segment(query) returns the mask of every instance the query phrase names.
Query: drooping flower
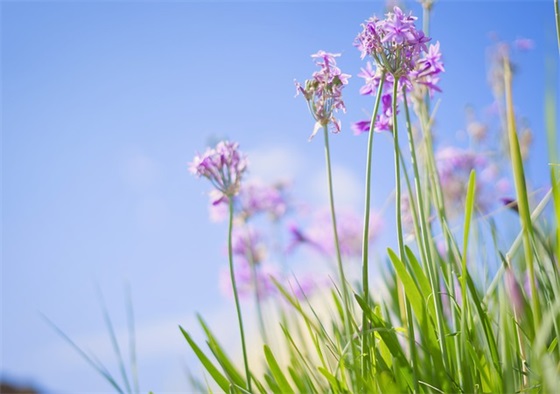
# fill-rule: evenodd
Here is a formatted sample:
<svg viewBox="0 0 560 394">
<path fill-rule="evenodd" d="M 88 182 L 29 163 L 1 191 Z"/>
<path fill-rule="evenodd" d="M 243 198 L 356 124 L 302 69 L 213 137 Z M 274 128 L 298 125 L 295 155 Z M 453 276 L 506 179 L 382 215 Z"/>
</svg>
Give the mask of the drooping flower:
<svg viewBox="0 0 560 394">
<path fill-rule="evenodd" d="M 213 193 L 215 199 L 213 203 L 218 204 L 225 199 L 230 198 L 237 194 L 239 190 L 242 177 L 247 168 L 247 158 L 239 151 L 237 143 L 226 141 L 222 141 L 217 144 L 215 148 L 208 148 L 204 154 L 197 154 L 189 165 L 189 171 L 198 177 L 202 176 L 208 179 L 219 193 Z"/>
<path fill-rule="evenodd" d="M 307 80 L 303 86 L 295 80 L 296 90 L 296 96 L 301 93 L 307 101 L 310 111 L 316 122 L 313 132 L 309 139 L 311 140 L 320 128 L 331 124 L 331 130 L 335 133 L 340 132 L 341 126 L 340 122 L 333 114 L 339 110 L 345 112 L 345 106 L 342 97 L 342 90 L 348 83 L 348 79 L 350 75 L 342 73 L 340 69 L 336 66 L 336 62 L 335 58 L 341 55 L 330 53 L 321 50 L 312 56 L 313 59 L 317 59 L 316 64 L 320 67 L 319 71 L 314 72 L 311 79 Z"/>
<path fill-rule="evenodd" d="M 381 105 L 381 111 L 377 116 L 374 125 L 374 131 L 379 132 L 392 130 L 393 121 L 392 95 L 390 93 L 382 94 Z M 361 120 L 363 121 L 356 122 L 351 125 L 351 129 L 354 131 L 354 135 L 358 135 L 369 132 L 370 128 L 370 120 Z M 397 105 L 397 114 L 399 111 Z"/>
<path fill-rule="evenodd" d="M 363 120 L 356 122 L 352 123 L 351 128 L 352 132 L 353 131 L 354 135 L 358 135 L 369 132 L 370 130 L 370 121 L 368 120 Z"/>
<path fill-rule="evenodd" d="M 434 92 L 441 92 L 441 88 L 437 85 L 439 81 L 439 74 L 445 71 L 443 64 L 441 60 L 440 44 L 439 41 L 435 44 L 431 44 L 428 50 L 421 59 L 419 59 L 414 70 L 412 70 L 407 79 L 416 83 L 415 87 L 419 85 L 427 89 L 429 95 L 433 98 Z"/>
</svg>

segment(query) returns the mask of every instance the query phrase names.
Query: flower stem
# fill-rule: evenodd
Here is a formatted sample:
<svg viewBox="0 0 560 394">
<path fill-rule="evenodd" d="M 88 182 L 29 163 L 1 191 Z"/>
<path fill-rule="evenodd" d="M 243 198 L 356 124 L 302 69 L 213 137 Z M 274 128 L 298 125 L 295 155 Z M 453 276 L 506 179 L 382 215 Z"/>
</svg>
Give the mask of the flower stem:
<svg viewBox="0 0 560 394">
<path fill-rule="evenodd" d="M 396 204 L 396 219 L 399 257 L 402 262 L 406 264 L 406 260 L 404 246 L 404 241 L 401 211 L 401 189 L 400 166 L 400 147 L 398 137 L 397 114 L 397 106 L 398 78 L 395 78 L 393 86 L 392 106 L 393 124 L 394 151 L 395 179 L 396 194 L 395 198 Z M 403 285 L 397 276 L 396 278 L 397 296 L 401 313 L 401 319 L 404 325 L 408 325 L 408 337 L 411 354 L 411 359 L 414 377 L 414 392 L 417 393 L 419 392 L 416 352 L 414 329 L 414 325 L 410 303 L 406 298 Z"/>
<path fill-rule="evenodd" d="M 366 167 L 364 223 L 363 239 L 362 244 L 362 284 L 364 297 L 363 298 L 366 303 L 369 304 L 369 285 L 368 262 L 369 230 L 371 190 L 371 170 L 373 147 L 373 141 L 375 121 L 378 112 L 385 80 L 386 72 L 383 71 L 380 78 L 380 82 L 376 96 L 373 113 L 371 119 L 368 140 Z M 369 368 L 369 357 L 366 357 L 368 346 L 366 323 L 367 319 L 365 309 L 362 318 L 362 377 L 365 378 L 367 376 Z M 375 340 L 372 345 L 375 346 Z"/>
<path fill-rule="evenodd" d="M 342 289 L 344 305 L 345 305 L 344 320 L 345 327 L 349 340 L 352 341 L 353 335 L 352 331 L 349 295 L 347 284 L 342 263 L 336 218 L 334 199 L 331 164 L 329 143 L 328 134 L 328 128 L 326 124 L 323 127 L 325 147 L 325 155 L 327 174 L 327 179 L 329 194 L 329 200 L 335 247 L 338 268 Z M 350 346 L 353 361 L 355 358 L 355 352 L 353 342 Z"/>
<path fill-rule="evenodd" d="M 512 81 L 512 75 L 508 56 L 504 56 L 504 77 L 506 108 L 507 124 L 507 129 L 513 173 L 523 237 L 523 241 L 525 256 L 525 260 L 528 269 L 534 318 L 535 329 L 537 330 L 541 315 L 539 299 L 536 289 L 536 284 L 533 255 L 532 240 L 534 239 L 533 228 L 530 211 L 523 165 L 518 138 L 516 130 L 515 116 L 513 106 Z"/>
<path fill-rule="evenodd" d="M 228 254 L 230 273 L 237 315 L 241 339 L 242 348 L 248 391 L 251 392 L 251 379 L 248 362 L 245 339 L 242 316 L 241 311 L 234 272 L 233 259 L 232 232 L 233 234 L 233 197 L 228 197 L 229 203 L 229 217 L 228 240 Z"/>
<path fill-rule="evenodd" d="M 406 119 L 408 138 L 415 183 L 417 208 L 419 219 L 420 228 L 419 241 L 420 249 L 424 252 L 425 265 L 432 288 L 436 322 L 438 333 L 438 337 L 443 339 L 439 343 L 443 361 L 445 368 L 448 369 L 448 354 L 447 350 L 442 312 L 442 306 L 439 288 L 439 279 L 434 259 L 432 257 L 432 249 L 430 227 L 426 215 L 419 168 L 418 158 L 417 158 L 409 110 L 406 96 L 406 92 L 403 88 L 403 97 Z M 435 166 L 430 160 L 433 160 L 433 148 L 431 144 L 431 130 L 426 126 L 427 133 L 425 133 L 428 144 L 426 148 L 428 165 L 433 164 L 431 171 L 433 176 L 437 177 Z M 434 181 L 435 185 L 439 186 L 439 181 Z M 444 203 L 441 203 L 442 208 Z"/>
</svg>

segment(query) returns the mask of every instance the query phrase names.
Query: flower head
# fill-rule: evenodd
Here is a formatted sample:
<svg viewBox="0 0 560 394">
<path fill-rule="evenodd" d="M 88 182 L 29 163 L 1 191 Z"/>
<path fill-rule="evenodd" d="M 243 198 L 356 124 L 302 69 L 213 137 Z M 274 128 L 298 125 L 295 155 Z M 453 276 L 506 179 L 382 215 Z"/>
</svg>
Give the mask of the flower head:
<svg viewBox="0 0 560 394">
<path fill-rule="evenodd" d="M 222 141 L 217 144 L 215 148 L 208 148 L 204 154 L 197 154 L 189 165 L 189 171 L 198 177 L 202 176 L 210 180 L 210 181 L 219 193 L 214 195 L 215 200 L 212 204 L 219 204 L 224 198 L 228 198 L 237 194 L 239 190 L 241 179 L 247 167 L 247 158 L 238 150 L 238 143 L 226 141 Z"/>
<path fill-rule="evenodd" d="M 361 52 L 361 58 L 363 59 L 367 56 L 372 56 L 378 66 L 397 78 L 407 74 L 413 70 L 421 52 L 427 50 L 426 43 L 431 39 L 426 37 L 421 30 L 417 30 L 414 23 L 417 18 L 410 13 L 406 14 L 398 7 L 394 6 L 393 12 L 386 13 L 386 19 L 381 20 L 374 16 L 362 24 L 362 32 L 356 37 L 355 44 Z"/>
<path fill-rule="evenodd" d="M 336 66 L 335 58 L 340 56 L 340 54 L 333 54 L 321 50 L 311 57 L 316 60 L 316 64 L 320 67 L 319 71 L 314 72 L 311 79 L 307 80 L 303 86 L 296 81 L 296 95 L 302 94 L 307 101 L 311 113 L 316 121 L 314 130 L 310 137 L 311 140 L 321 127 L 331 124 L 333 133 L 339 133 L 341 129 L 340 121 L 334 117 L 334 112 L 341 110 L 345 112 L 345 107 L 342 97 L 342 90 L 348 83 L 348 79 L 350 75 L 342 73 L 340 69 Z"/>
</svg>

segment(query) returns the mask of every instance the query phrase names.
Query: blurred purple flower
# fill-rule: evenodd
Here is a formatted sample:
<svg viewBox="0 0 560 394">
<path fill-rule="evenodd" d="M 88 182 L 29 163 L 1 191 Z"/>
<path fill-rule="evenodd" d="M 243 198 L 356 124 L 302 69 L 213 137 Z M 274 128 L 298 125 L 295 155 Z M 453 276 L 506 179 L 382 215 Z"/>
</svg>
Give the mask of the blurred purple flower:
<svg viewBox="0 0 560 394">
<path fill-rule="evenodd" d="M 295 297 L 301 300 L 311 297 L 318 290 L 322 288 L 326 288 L 330 286 L 331 282 L 326 277 L 322 278 L 318 277 L 317 274 L 306 274 L 304 275 L 299 275 L 296 277 L 290 277 L 287 281 L 286 288 L 290 290 Z"/>
<path fill-rule="evenodd" d="M 240 206 L 241 215 L 245 218 L 251 217 L 260 213 L 268 213 L 273 220 L 277 220 L 283 216 L 288 210 L 288 204 L 286 198 L 285 191 L 288 185 L 282 182 L 271 185 L 263 183 L 259 181 L 252 181 L 245 184 L 241 189 L 238 198 Z"/>
<path fill-rule="evenodd" d="M 244 258 L 249 263 L 255 265 L 259 264 L 266 258 L 266 249 L 264 243 L 262 242 L 260 233 L 251 226 L 247 225 L 240 226 L 234 226 L 232 237 L 232 250 L 234 255 Z"/>
<path fill-rule="evenodd" d="M 293 237 L 289 250 L 293 250 L 298 245 L 307 245 L 312 247 L 322 253 L 329 255 L 335 255 L 336 251 L 333 239 L 330 211 L 325 209 L 317 212 L 314 217 L 312 223 L 304 229 L 292 225 L 290 229 Z M 363 220 L 360 216 L 353 212 L 348 210 L 340 210 L 337 215 L 337 227 L 341 254 L 353 257 L 361 255 L 362 249 L 363 225 Z M 371 243 L 380 233 L 382 226 L 382 220 L 380 216 L 372 212 L 370 216 L 369 239 Z"/>
<path fill-rule="evenodd" d="M 335 58 L 340 56 L 340 54 L 333 54 L 321 50 L 311 57 L 317 59 L 316 63 L 321 69 L 313 73 L 312 78 L 306 81 L 304 87 L 295 80 L 296 90 L 296 96 L 301 93 L 307 101 L 310 111 L 316 122 L 313 132 L 309 139 L 311 140 L 321 127 L 331 124 L 331 128 L 332 132 L 337 133 L 341 131 L 341 125 L 339 120 L 334 117 L 334 112 L 341 110 L 345 112 L 345 107 L 342 97 L 342 90 L 348 83 L 348 79 L 350 75 L 342 73 L 340 69 L 336 66 Z"/>
<path fill-rule="evenodd" d="M 264 263 L 257 266 L 252 267 L 248 262 L 243 259 L 237 259 L 234 270 L 237 289 L 238 293 L 241 298 L 251 298 L 255 293 L 255 287 L 259 298 L 264 299 L 277 293 L 277 289 L 272 280 L 271 277 L 276 279 L 280 277 L 278 270 L 274 265 Z M 219 284 L 220 288 L 223 294 L 229 297 L 233 297 L 233 293 L 229 269 L 224 268 L 220 271 Z"/>
<path fill-rule="evenodd" d="M 513 43 L 514 48 L 521 51 L 529 51 L 533 49 L 534 49 L 534 45 L 535 45 L 533 40 L 526 38 L 517 38 Z"/>
<path fill-rule="evenodd" d="M 508 267 L 505 271 L 505 282 L 508 298 L 516 315 L 518 318 L 522 316 L 524 309 L 525 301 L 523 291 L 516 278 L 512 270 Z"/>
<path fill-rule="evenodd" d="M 364 133 L 368 133 L 370 129 L 370 121 L 368 120 L 363 120 L 356 122 L 352 123 L 351 128 L 352 132 L 353 131 L 354 135 L 360 135 Z"/>
<path fill-rule="evenodd" d="M 468 150 L 464 150 L 453 147 L 446 147 L 436 152 L 437 168 L 443 192 L 446 207 L 449 215 L 459 214 L 463 212 L 470 173 L 473 169 L 477 173 L 475 196 L 475 206 L 479 211 L 484 213 L 488 212 L 499 199 L 499 194 L 503 192 L 503 183 L 505 183 L 505 179 L 501 178 L 497 166 L 493 163 L 484 155 Z"/>
<path fill-rule="evenodd" d="M 238 194 L 235 199 L 237 218 L 245 221 L 259 214 L 268 214 L 274 221 L 278 220 L 288 212 L 288 203 L 286 193 L 288 186 L 288 182 L 279 182 L 272 184 L 266 184 L 257 180 L 251 180 L 243 183 L 240 188 Z M 214 191 L 210 193 L 210 201 L 209 212 L 211 220 L 216 222 L 225 220 L 228 214 L 227 207 L 228 199 L 218 192 L 217 196 Z M 222 199 L 218 199 L 221 195 Z"/>
</svg>

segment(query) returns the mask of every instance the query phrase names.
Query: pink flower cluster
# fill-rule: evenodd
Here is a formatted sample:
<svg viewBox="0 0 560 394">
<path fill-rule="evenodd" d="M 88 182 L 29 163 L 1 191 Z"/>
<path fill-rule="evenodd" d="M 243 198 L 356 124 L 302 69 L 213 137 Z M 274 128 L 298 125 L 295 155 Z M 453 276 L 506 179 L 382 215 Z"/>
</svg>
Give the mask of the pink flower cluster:
<svg viewBox="0 0 560 394">
<path fill-rule="evenodd" d="M 414 24 L 417 18 L 410 13 L 406 15 L 400 8 L 395 6 L 393 12 L 386 13 L 386 19 L 381 20 L 374 16 L 362 24 L 363 30 L 356 38 L 355 44 L 361 52 L 362 60 L 367 56 L 372 56 L 378 66 L 397 78 L 407 75 L 414 70 L 417 61 L 422 51 L 427 51 L 426 44 L 430 39 L 421 30 L 417 30 Z"/>
<path fill-rule="evenodd" d="M 333 133 L 339 133 L 341 129 L 340 121 L 334 117 L 334 112 L 341 110 L 345 113 L 345 107 L 342 97 L 342 90 L 348 83 L 348 79 L 350 75 L 342 73 L 340 69 L 336 66 L 335 58 L 341 55 L 330 53 L 321 50 L 311 57 L 317 59 L 316 63 L 321 69 L 313 73 L 312 78 L 306 81 L 304 87 L 296 81 L 296 96 L 301 93 L 307 101 L 311 113 L 316 121 L 315 127 L 310 137 L 310 141 L 320 128 L 331 124 Z"/>
<path fill-rule="evenodd" d="M 199 177 L 202 176 L 209 180 L 219 193 L 214 195 L 216 204 L 227 199 L 237 194 L 239 190 L 242 177 L 247 168 L 247 158 L 239 151 L 237 143 L 226 141 L 222 141 L 217 144 L 215 148 L 208 148 L 204 154 L 197 154 L 189 165 L 190 172 Z"/>
<path fill-rule="evenodd" d="M 357 36 L 355 44 L 361 52 L 362 59 L 368 55 L 372 56 L 377 66 L 374 70 L 372 63 L 368 62 L 358 75 L 366 81 L 360 90 L 361 95 L 375 95 L 381 82 L 381 77 L 385 75 L 384 79 L 380 114 L 377 115 L 374 126 L 374 131 L 390 131 L 392 127 L 392 96 L 393 86 L 396 80 L 398 84 L 399 100 L 403 86 L 409 93 L 419 86 L 423 86 L 431 96 L 437 91 L 442 91 L 437 85 L 440 73 L 445 71 L 442 63 L 439 42 L 427 48 L 426 44 L 430 39 L 414 27 L 415 18 L 411 14 L 405 15 L 398 7 L 394 7 L 394 13 L 389 12 L 386 19 L 382 20 L 372 17 L 362 25 L 363 31 Z M 356 135 L 370 131 L 370 121 L 358 121 L 351 126 Z"/>
</svg>

